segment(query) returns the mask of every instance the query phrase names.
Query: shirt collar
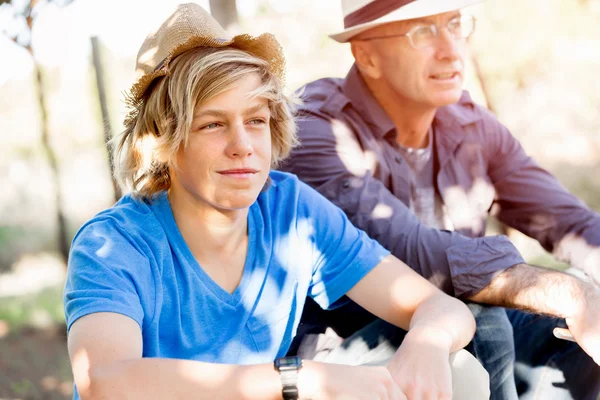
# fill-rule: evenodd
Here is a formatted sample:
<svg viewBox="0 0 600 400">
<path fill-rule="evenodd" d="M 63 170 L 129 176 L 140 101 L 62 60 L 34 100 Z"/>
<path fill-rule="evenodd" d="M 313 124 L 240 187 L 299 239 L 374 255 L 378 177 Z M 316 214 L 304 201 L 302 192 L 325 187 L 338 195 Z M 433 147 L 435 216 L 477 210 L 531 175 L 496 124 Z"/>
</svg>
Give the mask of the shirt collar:
<svg viewBox="0 0 600 400">
<path fill-rule="evenodd" d="M 394 123 L 370 92 L 359 72 L 355 64 L 354 64 L 346 76 L 343 86 L 343 90 L 345 95 L 350 101 L 352 105 L 372 127 L 374 135 L 381 138 L 396 128 Z"/>
<path fill-rule="evenodd" d="M 467 91 L 463 91 L 462 95 L 457 103 L 442 107 L 437 110 L 435 118 L 438 124 L 450 126 L 457 124 L 462 127 L 475 123 L 483 118 L 482 114 L 477 110 L 475 104 Z"/>
</svg>

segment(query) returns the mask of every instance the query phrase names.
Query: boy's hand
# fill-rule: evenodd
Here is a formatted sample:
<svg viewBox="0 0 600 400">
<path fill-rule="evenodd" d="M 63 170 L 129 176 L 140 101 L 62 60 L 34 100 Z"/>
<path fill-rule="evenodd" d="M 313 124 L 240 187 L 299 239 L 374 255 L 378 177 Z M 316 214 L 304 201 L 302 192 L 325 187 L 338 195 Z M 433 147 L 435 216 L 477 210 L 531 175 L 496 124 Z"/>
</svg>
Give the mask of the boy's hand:
<svg viewBox="0 0 600 400">
<path fill-rule="evenodd" d="M 393 378 L 400 388 L 406 395 L 408 399 L 421 399 L 452 400 L 452 378 L 449 357 L 451 338 L 448 333 L 440 329 L 425 327 L 414 327 L 407 334 L 402 344 L 390 362 L 388 368 Z"/>
<path fill-rule="evenodd" d="M 312 361 L 304 361 L 302 368 L 299 372 L 298 381 L 299 395 L 301 399 L 324 400 L 406 400 L 406 397 L 394 381 L 390 373 L 386 367 L 372 366 L 351 366 L 336 364 L 321 363 Z"/>
</svg>

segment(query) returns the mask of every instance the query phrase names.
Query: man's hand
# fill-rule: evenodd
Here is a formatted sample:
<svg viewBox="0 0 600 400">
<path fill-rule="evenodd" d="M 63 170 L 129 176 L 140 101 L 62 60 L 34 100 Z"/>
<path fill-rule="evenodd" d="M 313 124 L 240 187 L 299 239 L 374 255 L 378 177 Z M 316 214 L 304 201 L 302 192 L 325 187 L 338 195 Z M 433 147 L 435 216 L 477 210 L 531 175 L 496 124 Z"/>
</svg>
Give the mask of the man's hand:
<svg viewBox="0 0 600 400">
<path fill-rule="evenodd" d="M 600 290 L 595 288 L 591 288 L 586 291 L 586 295 L 582 299 L 579 309 L 571 316 L 566 316 L 566 323 L 575 340 L 589 356 L 593 359 L 596 364 L 600 365 Z"/>
<path fill-rule="evenodd" d="M 298 381 L 299 395 L 301 399 L 322 400 L 406 400 L 406 397 L 394 381 L 390 373 L 385 367 L 373 366 L 352 366 L 322 363 L 310 361 L 304 361 L 302 368 L 299 372 Z"/>
<path fill-rule="evenodd" d="M 388 365 L 391 375 L 400 388 L 406 395 L 408 399 L 431 399 L 448 400 L 452 399 L 452 379 L 449 358 L 450 348 L 452 341 L 448 333 L 438 328 L 422 327 L 416 326 L 408 332 L 402 344 Z"/>
</svg>

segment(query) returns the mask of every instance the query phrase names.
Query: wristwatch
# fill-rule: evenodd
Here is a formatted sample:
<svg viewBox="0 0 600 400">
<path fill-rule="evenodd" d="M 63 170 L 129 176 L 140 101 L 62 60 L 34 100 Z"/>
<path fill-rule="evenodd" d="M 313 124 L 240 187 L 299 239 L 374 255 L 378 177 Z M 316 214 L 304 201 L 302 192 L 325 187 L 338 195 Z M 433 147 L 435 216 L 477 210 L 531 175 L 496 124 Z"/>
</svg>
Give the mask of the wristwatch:
<svg viewBox="0 0 600 400">
<path fill-rule="evenodd" d="M 284 400 L 298 400 L 298 372 L 302 367 L 302 360 L 296 356 L 292 357 L 285 357 L 277 358 L 274 362 L 274 368 L 279 372 L 282 385 L 282 396 Z"/>
</svg>

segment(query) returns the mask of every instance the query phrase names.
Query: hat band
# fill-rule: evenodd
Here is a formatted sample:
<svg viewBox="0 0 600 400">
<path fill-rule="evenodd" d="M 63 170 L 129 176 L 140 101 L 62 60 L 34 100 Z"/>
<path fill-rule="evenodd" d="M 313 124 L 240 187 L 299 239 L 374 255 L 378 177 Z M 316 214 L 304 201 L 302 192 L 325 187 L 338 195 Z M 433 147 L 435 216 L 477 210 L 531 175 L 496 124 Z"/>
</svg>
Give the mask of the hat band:
<svg viewBox="0 0 600 400">
<path fill-rule="evenodd" d="M 415 1 L 416 0 L 375 0 L 348 15 L 344 18 L 344 30 L 355 26 L 373 21 L 399 8 Z"/>
</svg>

